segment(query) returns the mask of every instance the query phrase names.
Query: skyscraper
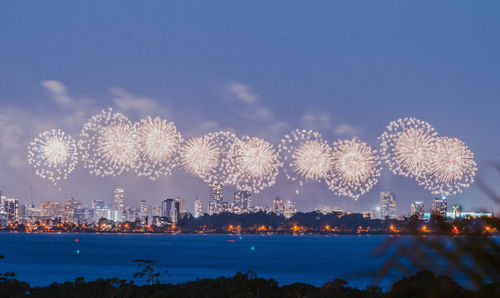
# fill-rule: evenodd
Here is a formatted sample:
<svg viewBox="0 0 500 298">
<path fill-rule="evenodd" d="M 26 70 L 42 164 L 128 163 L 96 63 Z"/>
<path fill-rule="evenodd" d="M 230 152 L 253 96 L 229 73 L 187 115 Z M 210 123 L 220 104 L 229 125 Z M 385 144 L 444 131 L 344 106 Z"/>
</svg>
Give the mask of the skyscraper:
<svg viewBox="0 0 500 298">
<path fill-rule="evenodd" d="M 209 211 L 209 215 L 221 213 L 222 209 L 223 193 L 223 189 L 222 185 L 218 184 L 210 187 L 210 192 Z"/>
<path fill-rule="evenodd" d="M 291 218 L 297 211 L 296 207 L 296 203 L 288 200 L 284 204 L 284 213 L 283 213 L 285 218 Z"/>
<path fill-rule="evenodd" d="M 116 189 L 114 192 L 114 206 L 113 210 L 115 214 L 115 221 L 123 221 L 125 217 L 124 198 L 124 190 L 122 189 Z"/>
<path fill-rule="evenodd" d="M 142 225 L 147 225 L 148 223 L 148 209 L 146 205 L 146 201 L 145 200 L 141 200 L 140 202 L 139 200 L 139 214 L 140 220 Z"/>
<path fill-rule="evenodd" d="M 172 211 L 174 207 L 174 199 L 165 199 L 164 201 L 163 199 L 161 210 L 161 216 L 163 217 L 167 217 L 170 219 L 171 219 Z"/>
<path fill-rule="evenodd" d="M 180 198 L 176 198 L 174 199 L 167 199 L 162 202 L 162 215 L 163 217 L 167 217 L 171 222 L 176 223 L 181 219 L 183 214 L 184 214 L 184 199 Z"/>
<path fill-rule="evenodd" d="M 423 202 L 418 201 L 411 204 L 411 214 L 412 216 L 416 216 L 420 219 L 423 219 L 424 217 L 425 208 L 424 207 L 424 202 Z"/>
<path fill-rule="evenodd" d="M 203 211 L 204 213 L 203 206 L 201 200 L 197 199 L 195 199 L 194 204 L 194 217 L 197 218 L 204 215 Z"/>
<path fill-rule="evenodd" d="M 8 221 L 11 222 L 19 221 L 20 220 L 19 207 L 19 200 L 14 198 L 7 198 L 4 203 L 4 210 L 7 214 Z"/>
<path fill-rule="evenodd" d="M 285 206 L 284 202 L 278 197 L 274 199 L 272 208 L 272 212 L 278 215 L 282 215 L 284 214 Z"/>
<path fill-rule="evenodd" d="M 238 214 L 245 213 L 249 213 L 251 210 L 251 193 L 248 191 L 238 191 L 234 193 L 234 206 L 233 204 L 234 213 Z"/>
<path fill-rule="evenodd" d="M 442 198 L 436 198 L 432 201 L 431 208 L 431 215 L 437 215 L 441 216 L 446 217 L 447 213 L 447 198 L 443 196 Z"/>
<path fill-rule="evenodd" d="M 381 192 L 380 195 L 380 201 L 382 217 L 384 219 L 387 217 L 391 219 L 396 218 L 396 203 L 395 194 L 390 192 Z"/>
</svg>

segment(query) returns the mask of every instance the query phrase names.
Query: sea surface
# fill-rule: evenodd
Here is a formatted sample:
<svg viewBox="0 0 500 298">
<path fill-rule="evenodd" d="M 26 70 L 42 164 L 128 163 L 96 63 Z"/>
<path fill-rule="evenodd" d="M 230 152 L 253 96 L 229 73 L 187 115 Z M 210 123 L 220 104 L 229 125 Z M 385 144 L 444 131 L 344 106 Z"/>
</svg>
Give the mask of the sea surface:
<svg viewBox="0 0 500 298">
<path fill-rule="evenodd" d="M 134 273 L 138 271 L 134 259 L 151 259 L 156 261 L 155 269 L 159 272 L 169 271 L 160 275 L 161 282 L 176 283 L 205 278 L 215 278 L 221 276 L 232 276 L 237 272 L 253 271 L 260 277 L 275 279 L 281 285 L 302 282 L 319 286 L 336 278 L 344 279 L 352 286 L 364 288 L 371 282 L 374 274 L 387 257 L 375 257 L 373 252 L 379 245 L 390 237 L 385 235 L 369 236 L 345 235 L 332 236 L 316 235 L 229 235 L 217 234 L 201 235 L 181 234 L 177 235 L 163 234 L 126 234 L 14 233 L 0 233 L 0 252 L 5 258 L 0 260 L 0 272 L 14 272 L 19 280 L 26 281 L 33 285 L 42 286 L 57 282 L 71 281 L 78 277 L 83 277 L 87 280 L 115 277 L 132 280 Z M 386 289 L 394 280 L 401 277 L 395 271 L 379 284 Z"/>
</svg>

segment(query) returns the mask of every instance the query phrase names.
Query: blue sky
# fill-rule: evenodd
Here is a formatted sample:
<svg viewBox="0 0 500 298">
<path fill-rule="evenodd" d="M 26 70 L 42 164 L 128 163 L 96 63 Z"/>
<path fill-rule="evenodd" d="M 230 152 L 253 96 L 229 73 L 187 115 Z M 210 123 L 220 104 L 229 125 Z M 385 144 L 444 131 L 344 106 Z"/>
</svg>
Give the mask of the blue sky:
<svg viewBox="0 0 500 298">
<path fill-rule="evenodd" d="M 79 167 L 59 191 L 48 182 L 36 177 L 26 161 L 26 145 L 41 131 L 52 128 L 61 128 L 76 136 L 87 118 L 99 110 L 110 106 L 125 113 L 134 121 L 145 115 L 159 115 L 175 122 L 179 130 L 189 137 L 220 129 L 232 129 L 239 135 L 258 135 L 277 144 L 281 135 L 294 128 L 310 128 L 318 130 L 331 141 L 357 136 L 374 147 L 378 147 L 377 137 L 389 122 L 401 117 L 412 116 L 430 122 L 440 134 L 460 138 L 473 150 L 480 167 L 485 161 L 498 160 L 500 95 L 500 19 L 498 15 L 500 4 L 496 1 L 423 1 L 417 2 L 387 1 L 273 1 L 147 1 L 6 1 L 0 11 L 0 131 L 0 187 L 8 196 L 29 198 L 29 186 L 33 185 L 36 201 L 74 196 L 86 202 L 98 198 L 111 201 L 112 191 L 117 186 L 125 188 L 130 205 L 143 198 L 156 205 L 164 197 L 183 196 L 190 207 L 195 194 L 205 201 L 209 193 L 203 183 L 178 171 L 173 175 L 152 183 L 131 173 L 117 178 L 94 178 Z M 385 168 L 380 182 L 372 191 L 355 202 L 333 196 L 324 185 L 307 185 L 299 196 L 295 196 L 293 186 L 284 181 L 254 198 L 258 205 L 269 205 L 274 196 L 295 200 L 303 210 L 320 205 L 333 205 L 360 211 L 375 207 L 379 190 L 391 190 L 397 192 L 400 214 L 408 213 L 412 200 L 428 201 L 432 196 L 417 186 L 413 181 L 393 176 Z M 460 195 L 449 199 L 468 208 L 490 207 L 495 205 L 474 186 Z M 484 171 L 490 183 L 498 183 L 499 177 Z M 232 188 L 228 188 L 224 198 L 231 199 Z"/>
</svg>

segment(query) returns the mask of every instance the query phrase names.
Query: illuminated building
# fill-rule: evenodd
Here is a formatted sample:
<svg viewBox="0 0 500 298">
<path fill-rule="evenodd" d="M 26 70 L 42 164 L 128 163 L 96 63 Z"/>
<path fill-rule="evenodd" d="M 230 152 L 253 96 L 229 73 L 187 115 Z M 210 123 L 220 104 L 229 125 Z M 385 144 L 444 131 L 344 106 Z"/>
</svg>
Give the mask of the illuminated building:
<svg viewBox="0 0 500 298">
<path fill-rule="evenodd" d="M 197 218 L 201 216 L 203 216 L 203 206 L 201 200 L 197 199 L 195 199 L 194 204 L 194 217 Z"/>
<path fill-rule="evenodd" d="M 124 220 L 125 215 L 124 198 L 125 198 L 123 189 L 116 189 L 114 192 L 114 204 L 113 208 L 114 214 L 114 220 L 120 222 Z"/>
<path fill-rule="evenodd" d="M 290 201 L 286 201 L 284 204 L 284 210 L 283 214 L 286 219 L 291 218 L 297 211 L 296 205 L 294 202 Z"/>
<path fill-rule="evenodd" d="M 283 215 L 284 213 L 285 207 L 285 203 L 283 202 L 284 201 L 278 198 L 280 197 L 278 197 L 274 199 L 272 207 L 272 212 L 278 215 Z"/>
<path fill-rule="evenodd" d="M 381 214 L 383 219 L 387 217 L 391 219 L 396 218 L 396 197 L 394 193 L 388 192 L 381 192 L 380 195 Z"/>
<path fill-rule="evenodd" d="M 234 198 L 233 209 L 234 213 L 238 214 L 245 213 L 249 213 L 251 210 L 251 201 L 252 203 L 251 197 L 251 193 L 248 191 L 238 191 L 234 193 Z"/>
<path fill-rule="evenodd" d="M 75 208 L 76 209 L 80 209 L 83 207 L 82 206 L 81 202 L 72 198 L 69 199 L 64 202 L 64 212 L 63 221 L 77 221 L 74 217 Z"/>
<path fill-rule="evenodd" d="M 489 212 L 477 212 L 467 211 L 465 212 L 463 211 L 457 214 L 458 213 L 450 212 L 446 212 L 446 218 L 450 219 L 467 218 L 480 218 L 484 217 L 491 218 L 493 217 L 493 214 Z M 426 212 L 424 214 L 424 219 L 430 219 L 432 213 Z"/>
<path fill-rule="evenodd" d="M 177 198 L 173 199 L 167 199 L 162 202 L 162 217 L 164 217 L 168 218 L 171 222 L 175 223 L 179 221 L 184 213 L 184 199 L 180 198 Z"/>
<path fill-rule="evenodd" d="M 148 223 L 148 209 L 145 200 L 141 200 L 140 202 L 139 200 L 139 207 L 138 205 L 139 210 L 139 214 L 140 220 L 142 225 L 147 225 Z"/>
<path fill-rule="evenodd" d="M 222 212 L 223 191 L 223 189 L 222 185 L 218 184 L 216 185 L 212 186 L 211 185 L 210 190 L 209 212 L 210 215 L 215 214 Z"/>
<path fill-rule="evenodd" d="M 4 203 L 4 210 L 7 214 L 8 220 L 10 222 L 15 222 L 20 220 L 19 207 L 19 200 L 14 198 L 7 198 Z"/>
<path fill-rule="evenodd" d="M 425 210 L 424 206 L 424 202 L 417 201 L 411 204 L 411 214 L 412 216 L 416 216 L 420 219 L 423 219 L 424 217 Z"/>
<path fill-rule="evenodd" d="M 432 201 L 430 214 L 433 215 L 438 215 L 444 217 L 448 216 L 447 215 L 447 198 L 443 196 L 442 198 L 436 198 Z"/>
<path fill-rule="evenodd" d="M 44 201 L 42 202 L 41 203 L 41 216 L 45 218 L 52 219 L 59 218 L 63 216 L 64 210 L 63 204 L 59 202 L 53 201 Z"/>
<path fill-rule="evenodd" d="M 105 205 L 104 200 L 93 200 L 92 203 L 92 209 L 104 209 L 105 207 Z"/>
<path fill-rule="evenodd" d="M 322 212 L 320 213 L 327 215 L 325 214 L 338 213 L 343 213 L 343 211 L 342 209 L 338 207 L 328 206 L 318 206 L 316 209 L 316 211 Z"/>
</svg>

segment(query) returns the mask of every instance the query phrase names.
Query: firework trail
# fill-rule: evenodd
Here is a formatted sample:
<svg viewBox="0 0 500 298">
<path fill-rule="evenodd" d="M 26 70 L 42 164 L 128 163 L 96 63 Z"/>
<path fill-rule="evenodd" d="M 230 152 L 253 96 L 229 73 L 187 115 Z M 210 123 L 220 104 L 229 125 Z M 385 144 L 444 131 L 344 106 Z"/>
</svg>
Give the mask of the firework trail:
<svg viewBox="0 0 500 298">
<path fill-rule="evenodd" d="M 184 169 L 190 174 L 198 177 L 211 186 L 218 185 L 236 184 L 236 171 L 234 161 L 229 156 L 232 146 L 239 140 L 234 133 L 226 131 L 218 131 L 220 132 L 210 133 L 204 136 L 191 139 L 185 142 L 181 148 L 181 163 Z"/>
<path fill-rule="evenodd" d="M 67 135 L 60 129 L 54 129 L 40 133 L 28 146 L 28 163 L 34 167 L 36 175 L 49 180 L 55 184 L 62 179 L 67 179 L 68 174 L 71 173 L 77 164 L 78 160 L 78 153 L 75 140 L 71 136 Z"/>
<path fill-rule="evenodd" d="M 387 127 L 387 131 L 382 134 L 379 138 L 381 141 L 381 156 L 389 166 L 389 168 L 394 174 L 417 179 L 423 178 L 430 172 L 430 163 L 432 159 L 432 151 L 437 134 L 433 127 L 428 122 L 413 118 L 404 118 L 391 122 Z"/>
<path fill-rule="evenodd" d="M 110 107 L 108 110 L 103 110 L 98 114 L 93 116 L 84 126 L 80 134 L 80 138 L 78 145 L 81 152 L 82 160 L 85 168 L 89 169 L 89 172 L 97 176 L 115 176 L 136 167 L 139 154 L 136 129 L 134 125 L 122 113 L 113 112 Z"/>
<path fill-rule="evenodd" d="M 248 191 L 258 193 L 264 189 L 273 185 L 276 183 L 276 178 L 279 173 L 281 165 L 279 155 L 274 148 L 272 144 L 258 137 L 253 137 L 245 136 L 233 144 L 230 153 L 230 159 L 234 161 L 235 166 L 236 186 L 237 190 Z"/>
<path fill-rule="evenodd" d="M 347 196 L 357 200 L 362 195 L 369 191 L 378 181 L 378 177 L 381 175 L 380 159 L 376 153 L 377 152 L 365 143 L 355 138 L 351 140 L 341 140 L 334 143 L 332 151 L 332 166 L 327 176 L 326 181 L 329 188 L 335 195 L 342 196 Z"/>
<path fill-rule="evenodd" d="M 474 181 L 477 170 L 473 152 L 460 140 L 456 138 L 440 137 L 435 140 L 432 150 L 432 157 L 430 163 L 430 170 L 429 174 L 419 180 L 422 185 L 433 194 L 447 195 L 454 195 L 462 192 L 464 188 L 468 188 Z"/>
<path fill-rule="evenodd" d="M 285 135 L 278 146 L 278 151 L 284 164 L 283 170 L 286 178 L 292 181 L 298 181 L 300 187 L 305 181 L 313 181 L 320 182 L 325 179 L 332 163 L 331 154 L 331 148 L 326 141 L 324 141 L 319 133 L 311 130 L 299 130 L 297 129 L 286 135 Z M 300 191 L 296 189 L 297 195 Z"/>
<path fill-rule="evenodd" d="M 179 162 L 179 152 L 182 141 L 182 136 L 177 130 L 173 122 L 169 122 L 158 117 L 154 118 L 149 116 L 136 124 L 137 140 L 139 151 L 138 163 L 135 169 L 139 176 L 146 176 L 153 180 L 157 179 L 161 175 L 170 175 Z"/>
</svg>

